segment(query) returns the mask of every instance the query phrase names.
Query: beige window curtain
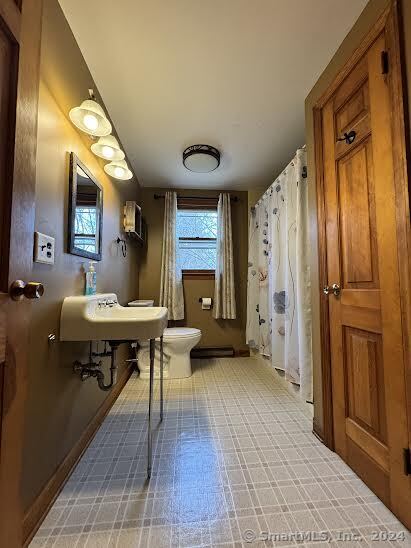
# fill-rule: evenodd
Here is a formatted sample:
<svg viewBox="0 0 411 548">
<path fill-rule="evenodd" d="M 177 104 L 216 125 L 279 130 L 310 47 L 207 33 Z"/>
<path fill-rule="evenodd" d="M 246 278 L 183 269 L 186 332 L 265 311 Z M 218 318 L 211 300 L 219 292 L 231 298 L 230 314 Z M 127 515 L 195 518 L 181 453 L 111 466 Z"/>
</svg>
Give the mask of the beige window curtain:
<svg viewBox="0 0 411 548">
<path fill-rule="evenodd" d="M 181 268 L 178 261 L 176 228 L 177 218 L 177 196 L 176 192 L 167 191 L 165 195 L 164 226 L 163 237 L 161 272 L 160 297 L 160 306 L 164 306 L 168 308 L 168 318 L 171 320 L 177 320 L 184 319 L 184 300 Z"/>
<path fill-rule="evenodd" d="M 236 319 L 236 313 L 233 255 L 232 226 L 231 221 L 231 213 L 230 194 L 226 193 L 222 193 L 219 197 L 218 205 L 217 226 L 217 255 L 215 275 L 215 288 L 213 317 L 216 319 Z"/>
</svg>

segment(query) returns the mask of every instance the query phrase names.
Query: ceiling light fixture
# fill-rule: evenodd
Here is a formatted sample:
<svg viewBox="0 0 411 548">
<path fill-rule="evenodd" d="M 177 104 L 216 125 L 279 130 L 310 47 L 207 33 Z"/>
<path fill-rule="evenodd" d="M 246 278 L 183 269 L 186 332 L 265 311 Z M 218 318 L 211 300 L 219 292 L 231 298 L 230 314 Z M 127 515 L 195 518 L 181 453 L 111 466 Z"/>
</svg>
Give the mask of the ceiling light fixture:
<svg viewBox="0 0 411 548">
<path fill-rule="evenodd" d="M 219 150 L 212 146 L 203 144 L 196 144 L 198 145 L 193 145 L 185 149 L 183 153 L 183 165 L 190 171 L 198 173 L 207 173 L 216 170 L 220 164 L 220 154 Z"/>
<path fill-rule="evenodd" d="M 110 176 L 116 179 L 121 180 L 127 180 L 131 179 L 133 175 L 128 166 L 125 160 L 114 161 L 109 163 L 104 166 L 104 171 Z"/>
<path fill-rule="evenodd" d="M 75 126 L 84 132 L 94 136 L 100 137 L 109 135 L 112 131 L 112 127 L 110 122 L 107 118 L 102 108 L 95 100 L 93 90 L 89 89 L 89 93 L 90 99 L 83 101 L 81 105 L 70 110 L 69 115 L 70 119 Z"/>
<path fill-rule="evenodd" d="M 125 156 L 124 152 L 120 148 L 119 144 L 116 138 L 111 135 L 107 135 L 109 136 L 100 137 L 99 140 L 91 145 L 91 149 L 93 153 L 99 157 L 110 161 L 114 161 L 123 160 Z"/>
</svg>

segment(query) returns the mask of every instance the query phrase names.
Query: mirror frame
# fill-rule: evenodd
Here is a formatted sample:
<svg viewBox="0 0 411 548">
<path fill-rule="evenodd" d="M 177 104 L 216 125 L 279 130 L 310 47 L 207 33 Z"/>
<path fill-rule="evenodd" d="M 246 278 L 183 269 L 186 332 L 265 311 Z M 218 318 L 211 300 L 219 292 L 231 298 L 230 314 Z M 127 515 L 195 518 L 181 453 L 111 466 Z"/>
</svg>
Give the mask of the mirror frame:
<svg viewBox="0 0 411 548">
<path fill-rule="evenodd" d="M 68 212 L 68 253 L 98 261 L 102 261 L 102 241 L 103 219 L 103 187 L 96 179 L 88 169 L 79 159 L 74 152 L 70 152 L 69 173 L 69 189 Z M 88 252 L 75 247 L 74 239 L 75 235 L 73 230 L 75 219 L 75 213 L 77 197 L 77 166 L 81 168 L 85 173 L 93 182 L 99 190 L 99 195 L 97 201 L 97 207 L 100 212 L 98 222 L 99 229 L 98 246 L 99 253 Z"/>
</svg>

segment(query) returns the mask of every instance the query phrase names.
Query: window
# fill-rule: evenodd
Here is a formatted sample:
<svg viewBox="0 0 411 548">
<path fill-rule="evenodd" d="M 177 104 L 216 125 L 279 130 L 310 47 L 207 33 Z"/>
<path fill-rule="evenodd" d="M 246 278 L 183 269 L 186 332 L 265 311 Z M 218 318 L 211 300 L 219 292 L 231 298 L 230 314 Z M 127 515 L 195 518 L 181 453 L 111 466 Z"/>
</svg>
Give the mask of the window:
<svg viewBox="0 0 411 548">
<path fill-rule="evenodd" d="M 77 248 L 94 253 L 96 252 L 96 241 L 97 219 L 96 208 L 88 206 L 77 206 L 75 214 L 75 229 L 74 244 Z"/>
<path fill-rule="evenodd" d="M 177 225 L 178 253 L 181 266 L 182 266 L 183 274 L 206 273 L 213 275 L 216 267 L 216 248 L 217 226 L 217 211 L 213 209 L 178 209 L 177 214 Z"/>
</svg>

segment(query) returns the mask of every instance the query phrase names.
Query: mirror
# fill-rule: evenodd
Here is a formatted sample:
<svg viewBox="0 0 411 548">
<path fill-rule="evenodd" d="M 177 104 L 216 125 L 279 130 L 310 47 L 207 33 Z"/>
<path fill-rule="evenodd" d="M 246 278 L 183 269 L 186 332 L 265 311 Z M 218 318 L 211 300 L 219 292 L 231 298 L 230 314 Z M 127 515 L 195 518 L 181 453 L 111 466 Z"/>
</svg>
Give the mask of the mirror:
<svg viewBox="0 0 411 548">
<path fill-rule="evenodd" d="M 82 164 L 75 154 L 70 153 L 69 188 L 68 241 L 68 253 L 100 261 L 102 257 L 101 249 L 102 231 L 103 201 L 103 189 L 84 164 Z"/>
</svg>

